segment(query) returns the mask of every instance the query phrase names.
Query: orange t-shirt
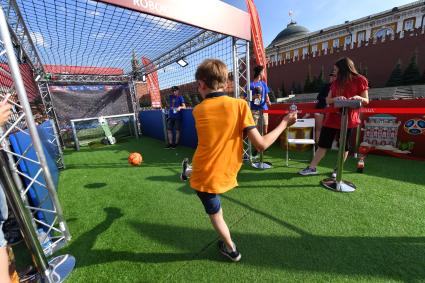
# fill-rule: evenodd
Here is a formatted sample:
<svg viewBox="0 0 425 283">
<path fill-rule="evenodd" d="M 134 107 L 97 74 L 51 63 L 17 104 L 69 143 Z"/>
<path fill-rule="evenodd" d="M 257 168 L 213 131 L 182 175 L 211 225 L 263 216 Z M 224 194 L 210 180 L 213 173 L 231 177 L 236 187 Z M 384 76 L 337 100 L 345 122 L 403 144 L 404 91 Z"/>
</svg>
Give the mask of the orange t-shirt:
<svg viewBox="0 0 425 283">
<path fill-rule="evenodd" d="M 236 178 L 242 164 L 243 144 L 243 133 L 244 129 L 250 129 L 255 127 L 255 123 L 247 103 L 243 100 L 232 98 L 221 92 L 210 93 L 199 105 L 197 105 L 193 110 L 198 139 L 198 144 L 192 162 L 192 174 L 190 180 L 190 184 L 192 188 L 198 191 L 218 194 L 223 193 L 237 186 L 238 184 Z"/>
</svg>

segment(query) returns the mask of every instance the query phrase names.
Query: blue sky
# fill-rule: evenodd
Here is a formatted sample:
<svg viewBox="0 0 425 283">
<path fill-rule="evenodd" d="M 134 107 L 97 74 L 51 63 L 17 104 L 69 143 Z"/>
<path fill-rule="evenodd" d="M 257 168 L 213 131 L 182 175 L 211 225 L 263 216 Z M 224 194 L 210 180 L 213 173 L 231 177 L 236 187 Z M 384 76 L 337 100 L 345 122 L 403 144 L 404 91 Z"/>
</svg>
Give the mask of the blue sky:
<svg viewBox="0 0 425 283">
<path fill-rule="evenodd" d="M 291 9 L 294 13 L 294 17 L 298 24 L 303 25 L 311 31 L 319 30 L 333 25 L 340 24 L 347 20 L 354 20 L 372 14 L 376 13 L 409 3 L 414 2 L 410 0 L 315 0 L 255 0 L 261 23 L 263 32 L 263 40 L 266 47 L 282 29 L 284 29 L 290 20 L 288 13 Z M 242 9 L 246 10 L 245 5 L 245 0 L 222 0 L 225 2 Z"/>
</svg>

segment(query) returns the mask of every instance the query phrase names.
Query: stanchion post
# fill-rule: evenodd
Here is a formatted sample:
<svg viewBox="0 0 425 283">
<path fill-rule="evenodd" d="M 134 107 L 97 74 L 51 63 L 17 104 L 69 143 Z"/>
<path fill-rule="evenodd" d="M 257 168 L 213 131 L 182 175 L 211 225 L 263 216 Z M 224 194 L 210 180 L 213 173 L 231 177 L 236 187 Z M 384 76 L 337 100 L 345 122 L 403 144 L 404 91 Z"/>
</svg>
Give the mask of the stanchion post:
<svg viewBox="0 0 425 283">
<path fill-rule="evenodd" d="M 322 180 L 321 183 L 325 188 L 338 192 L 353 192 L 356 190 L 356 186 L 352 183 L 348 181 L 342 180 L 342 174 L 343 169 L 346 143 L 348 123 L 348 108 L 361 108 L 361 102 L 357 100 L 337 100 L 334 104 L 335 108 L 342 108 L 341 123 L 339 142 L 339 148 L 337 162 L 337 174 L 335 179 L 329 178 Z"/>
</svg>

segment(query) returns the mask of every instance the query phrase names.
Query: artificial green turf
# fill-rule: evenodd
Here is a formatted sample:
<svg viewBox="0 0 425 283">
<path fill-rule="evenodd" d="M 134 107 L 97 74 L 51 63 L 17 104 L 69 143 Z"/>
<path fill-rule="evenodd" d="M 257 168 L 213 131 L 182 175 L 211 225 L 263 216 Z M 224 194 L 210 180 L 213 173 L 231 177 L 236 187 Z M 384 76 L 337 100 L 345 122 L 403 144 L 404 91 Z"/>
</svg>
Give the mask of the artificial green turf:
<svg viewBox="0 0 425 283">
<path fill-rule="evenodd" d="M 234 239 L 242 254 L 241 263 L 231 263 L 219 254 L 216 247 L 217 238 L 199 200 L 187 184 L 179 181 L 180 163 L 183 157 L 191 157 L 194 150 L 183 147 L 172 150 L 163 149 L 163 142 L 144 137 L 139 140 L 132 139 L 124 143 L 92 149 L 84 148 L 79 152 L 65 151 L 66 169 L 60 173 L 59 195 L 73 239 L 66 249 L 58 253 L 67 252 L 76 257 L 77 264 L 68 282 L 237 282 L 268 281 L 291 282 L 416 282 L 425 281 L 425 230 L 424 221 L 425 193 L 425 163 L 380 156 L 367 157 L 365 174 L 355 173 L 355 160 L 347 161 L 344 177 L 358 185 L 358 190 L 351 194 L 335 193 L 322 188 L 318 183 L 331 172 L 336 158 L 336 152 L 329 152 L 319 168 L 321 175 L 304 177 L 295 174 L 304 164 L 288 168 L 284 166 L 284 152 L 276 146 L 267 151 L 265 158 L 273 163 L 273 169 L 263 171 L 244 166 L 239 175 L 239 187 L 223 195 L 222 202 L 225 218 L 230 227 Z M 128 154 L 134 151 L 142 153 L 144 161 L 141 167 L 131 167 L 127 162 Z"/>
</svg>

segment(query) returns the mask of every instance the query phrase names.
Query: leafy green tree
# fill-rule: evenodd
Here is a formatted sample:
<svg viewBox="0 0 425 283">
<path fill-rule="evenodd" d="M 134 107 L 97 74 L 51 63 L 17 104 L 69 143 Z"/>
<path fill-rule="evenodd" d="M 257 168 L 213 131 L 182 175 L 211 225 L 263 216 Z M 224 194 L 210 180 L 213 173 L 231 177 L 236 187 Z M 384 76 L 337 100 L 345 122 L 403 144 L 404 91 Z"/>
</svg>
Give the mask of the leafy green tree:
<svg viewBox="0 0 425 283">
<path fill-rule="evenodd" d="M 417 64 L 416 59 L 416 55 L 413 55 L 411 59 L 409 64 L 405 70 L 403 74 L 403 84 L 406 85 L 410 85 L 419 83 L 421 78 L 419 70 Z"/>
<path fill-rule="evenodd" d="M 386 86 L 390 87 L 402 85 L 403 83 L 403 75 L 400 63 L 397 63 L 390 76 L 386 84 Z"/>
</svg>

